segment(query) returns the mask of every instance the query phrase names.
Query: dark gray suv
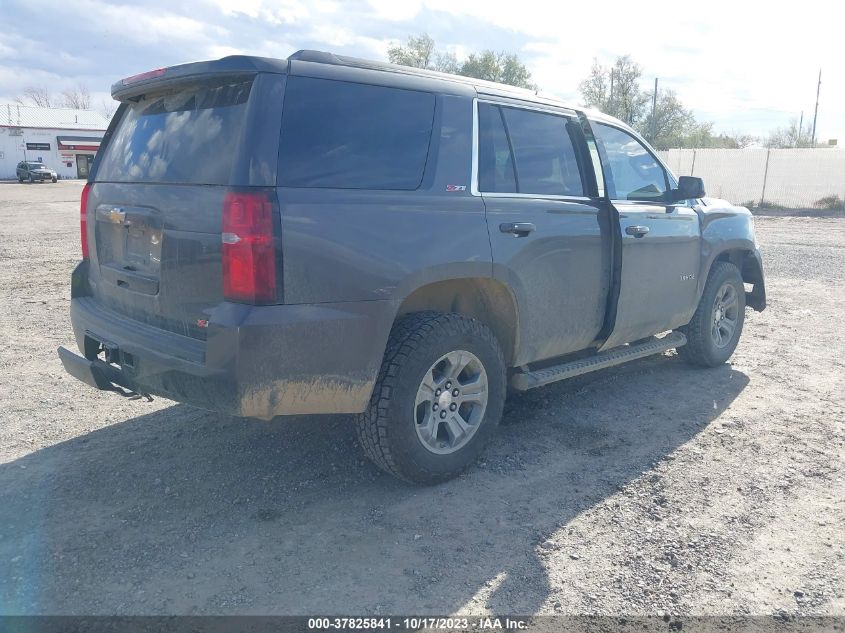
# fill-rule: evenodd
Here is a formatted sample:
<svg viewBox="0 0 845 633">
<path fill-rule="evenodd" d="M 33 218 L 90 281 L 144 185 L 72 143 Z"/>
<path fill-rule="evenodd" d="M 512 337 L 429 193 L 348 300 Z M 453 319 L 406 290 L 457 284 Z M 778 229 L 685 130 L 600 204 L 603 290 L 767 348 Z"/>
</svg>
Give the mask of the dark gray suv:
<svg viewBox="0 0 845 633">
<path fill-rule="evenodd" d="M 726 362 L 738 343 L 746 307 L 765 308 L 763 270 L 748 210 L 706 197 L 699 178 L 676 178 L 637 134 L 617 120 L 508 86 L 303 50 L 284 60 L 238 56 L 156 70 L 119 81 L 111 91 L 120 104 L 83 192 L 81 206 L 82 261 L 73 273 L 71 318 L 81 356 L 60 347 L 65 370 L 90 385 L 132 397 L 156 394 L 203 408 L 259 418 L 308 413 L 355 413 L 362 450 L 381 468 L 408 481 L 432 483 L 454 476 L 477 458 L 499 422 L 508 388 L 523 390 L 673 348 L 690 363 L 707 367 Z"/>
<path fill-rule="evenodd" d="M 57 182 L 57 173 L 51 168 L 40 162 L 22 161 L 16 166 L 16 175 L 20 184 L 26 180 L 31 183 L 48 180 L 54 183 Z"/>
</svg>

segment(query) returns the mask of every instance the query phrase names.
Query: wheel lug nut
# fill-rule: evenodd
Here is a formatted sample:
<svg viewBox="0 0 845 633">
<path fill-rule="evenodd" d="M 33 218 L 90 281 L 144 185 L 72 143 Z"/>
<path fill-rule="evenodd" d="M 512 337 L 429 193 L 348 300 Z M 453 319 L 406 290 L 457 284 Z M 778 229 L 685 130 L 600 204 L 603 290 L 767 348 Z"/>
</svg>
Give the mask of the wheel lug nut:
<svg viewBox="0 0 845 633">
<path fill-rule="evenodd" d="M 434 403 L 433 406 L 433 411 L 437 411 L 439 407 L 440 406 L 436 403 Z"/>
<path fill-rule="evenodd" d="M 445 410 L 444 410 L 440 412 L 440 416 L 441 418 L 445 418 L 447 414 Z"/>
<path fill-rule="evenodd" d="M 459 391 L 457 388 L 453 390 L 452 395 L 454 397 L 455 397 L 459 396 Z"/>
<path fill-rule="evenodd" d="M 451 388 L 451 382 L 449 381 L 447 381 L 445 385 L 446 390 Z"/>
<path fill-rule="evenodd" d="M 450 408 L 451 411 L 455 411 L 457 408 L 457 407 L 456 403 L 452 403 L 449 408 Z"/>
<path fill-rule="evenodd" d="M 442 391 L 439 387 L 435 392 L 435 396 L 440 396 L 442 392 Z"/>
</svg>

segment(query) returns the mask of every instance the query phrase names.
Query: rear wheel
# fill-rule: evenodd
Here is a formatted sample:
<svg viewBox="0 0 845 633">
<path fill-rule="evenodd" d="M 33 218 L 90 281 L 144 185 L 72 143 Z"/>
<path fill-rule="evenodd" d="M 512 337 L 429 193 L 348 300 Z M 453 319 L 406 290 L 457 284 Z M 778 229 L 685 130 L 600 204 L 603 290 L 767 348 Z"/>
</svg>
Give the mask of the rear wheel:
<svg viewBox="0 0 845 633">
<path fill-rule="evenodd" d="M 432 484 L 447 480 L 457 475 L 478 458 L 494 432 L 502 414 L 506 388 L 505 365 L 499 344 L 490 330 L 478 321 L 461 315 L 428 312 L 409 315 L 396 325 L 391 333 L 382 367 L 368 409 L 357 418 L 358 438 L 366 455 L 382 470 L 411 483 Z"/>
<path fill-rule="evenodd" d="M 56 183 L 58 178 L 54 177 L 51 179 L 52 183 Z"/>
<path fill-rule="evenodd" d="M 697 366 L 712 367 L 722 364 L 728 360 L 735 350 L 740 338 L 744 322 L 745 306 L 745 293 L 743 281 L 739 269 L 733 264 L 726 262 L 716 262 L 711 269 L 698 307 L 689 325 L 679 329 L 689 338 L 687 344 L 678 349 L 679 356 L 689 363 Z"/>
</svg>

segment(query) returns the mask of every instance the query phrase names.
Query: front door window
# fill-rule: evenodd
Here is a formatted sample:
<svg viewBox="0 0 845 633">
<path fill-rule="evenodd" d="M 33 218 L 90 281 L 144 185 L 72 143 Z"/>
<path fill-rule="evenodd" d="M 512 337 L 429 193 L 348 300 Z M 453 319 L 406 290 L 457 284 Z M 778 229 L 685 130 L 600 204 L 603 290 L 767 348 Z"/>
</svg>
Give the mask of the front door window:
<svg viewBox="0 0 845 633">
<path fill-rule="evenodd" d="M 664 201 L 668 185 L 665 172 L 652 154 L 635 137 L 620 129 L 599 123 L 593 125 L 596 140 L 610 169 L 608 180 L 608 187 L 611 199 L 618 200 L 651 201 Z"/>
</svg>

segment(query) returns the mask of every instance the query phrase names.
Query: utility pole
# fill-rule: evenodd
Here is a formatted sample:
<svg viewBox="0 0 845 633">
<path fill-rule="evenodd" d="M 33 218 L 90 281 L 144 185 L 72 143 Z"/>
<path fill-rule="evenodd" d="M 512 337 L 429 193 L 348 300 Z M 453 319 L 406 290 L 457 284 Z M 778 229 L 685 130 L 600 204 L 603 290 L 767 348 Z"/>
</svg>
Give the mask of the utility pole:
<svg viewBox="0 0 845 633">
<path fill-rule="evenodd" d="M 652 108 L 651 131 L 651 143 L 653 144 L 655 140 L 656 132 L 656 105 L 658 86 L 658 79 L 659 78 L 655 77 L 655 81 L 654 88 Z"/>
<path fill-rule="evenodd" d="M 796 146 L 796 147 L 800 147 L 802 138 L 803 126 L 803 119 L 804 113 L 802 109 L 800 116 Z"/>
<path fill-rule="evenodd" d="M 817 88 L 817 92 L 813 122 L 812 131 L 812 146 L 815 147 L 816 141 L 816 126 L 818 111 L 819 95 L 820 91 L 821 79 L 821 70 L 820 68 Z"/>
<path fill-rule="evenodd" d="M 614 70 L 611 66 L 610 75 L 610 92 L 608 104 L 608 110 L 611 110 L 608 114 L 614 115 L 614 112 L 612 111 L 613 106 L 614 90 Z"/>
</svg>

